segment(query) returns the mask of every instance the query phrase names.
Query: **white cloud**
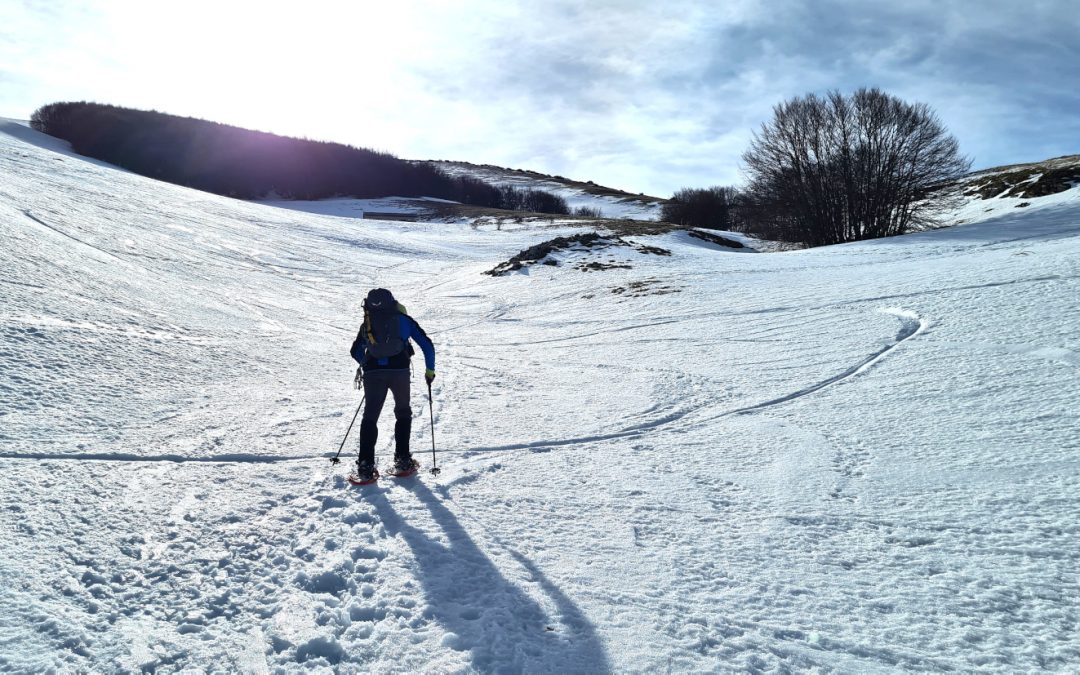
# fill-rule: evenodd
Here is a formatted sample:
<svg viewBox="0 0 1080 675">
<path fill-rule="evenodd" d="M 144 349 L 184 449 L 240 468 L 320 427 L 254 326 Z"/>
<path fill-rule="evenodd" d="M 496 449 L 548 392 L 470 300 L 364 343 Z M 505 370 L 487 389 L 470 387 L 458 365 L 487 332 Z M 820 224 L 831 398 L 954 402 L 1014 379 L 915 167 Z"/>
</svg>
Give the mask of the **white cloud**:
<svg viewBox="0 0 1080 675">
<path fill-rule="evenodd" d="M 413 158 L 451 158 L 532 168 L 664 196 L 680 187 L 737 182 L 739 156 L 751 135 L 781 100 L 812 91 L 870 85 L 934 106 L 979 166 L 1074 152 L 1077 130 L 1080 19 L 1071 2 L 908 2 L 901 5 L 834 0 L 830 2 L 699 2 L 563 1 L 540 3 L 479 0 L 430 2 L 182 3 L 125 2 L 0 5 L 0 114 L 23 117 L 43 102 L 84 98 L 202 117 L 272 131 L 365 145 Z"/>
</svg>

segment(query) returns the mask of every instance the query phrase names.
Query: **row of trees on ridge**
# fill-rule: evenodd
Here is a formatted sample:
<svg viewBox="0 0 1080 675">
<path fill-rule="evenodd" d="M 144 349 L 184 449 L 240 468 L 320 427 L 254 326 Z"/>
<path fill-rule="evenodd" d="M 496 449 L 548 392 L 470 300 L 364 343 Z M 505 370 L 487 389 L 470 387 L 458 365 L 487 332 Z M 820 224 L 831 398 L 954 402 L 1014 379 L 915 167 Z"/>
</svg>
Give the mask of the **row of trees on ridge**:
<svg viewBox="0 0 1080 675">
<path fill-rule="evenodd" d="M 76 152 L 126 168 L 138 174 L 218 194 L 244 199 L 279 198 L 309 200 L 333 197 L 374 198 L 392 196 L 441 198 L 475 206 L 560 214 L 571 213 L 564 199 L 544 191 L 495 186 L 470 176 L 453 176 L 431 163 L 405 161 L 386 153 L 335 143 L 285 137 L 197 119 L 86 102 L 65 102 L 43 106 L 31 116 L 32 128 L 70 142 Z"/>
</svg>

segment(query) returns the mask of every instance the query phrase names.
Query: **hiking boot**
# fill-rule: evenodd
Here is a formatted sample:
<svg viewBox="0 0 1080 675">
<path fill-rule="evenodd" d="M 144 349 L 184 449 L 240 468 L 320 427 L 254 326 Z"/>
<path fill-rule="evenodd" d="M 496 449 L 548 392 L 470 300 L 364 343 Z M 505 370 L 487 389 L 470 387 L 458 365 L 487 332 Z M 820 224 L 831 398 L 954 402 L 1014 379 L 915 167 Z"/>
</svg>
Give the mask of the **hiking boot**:
<svg viewBox="0 0 1080 675">
<path fill-rule="evenodd" d="M 395 461 L 393 469 L 395 473 L 405 473 L 411 470 L 418 468 L 419 464 L 409 455 L 399 455 L 395 457 Z"/>
<path fill-rule="evenodd" d="M 358 462 L 357 467 L 357 478 L 362 481 L 367 481 L 373 479 L 378 475 L 374 464 L 370 462 Z"/>
</svg>

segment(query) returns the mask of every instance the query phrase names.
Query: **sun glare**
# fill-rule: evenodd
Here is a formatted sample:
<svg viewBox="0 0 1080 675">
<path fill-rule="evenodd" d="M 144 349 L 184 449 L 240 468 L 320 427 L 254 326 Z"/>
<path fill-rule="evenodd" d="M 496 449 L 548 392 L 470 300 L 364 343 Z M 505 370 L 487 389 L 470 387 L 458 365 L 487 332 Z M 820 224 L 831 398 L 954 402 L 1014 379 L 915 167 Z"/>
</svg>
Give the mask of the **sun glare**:
<svg viewBox="0 0 1080 675">
<path fill-rule="evenodd" d="M 417 22 L 411 5 L 359 2 L 294 4 L 225 2 L 170 5 L 159 3 L 129 3 L 103 15 L 110 39 L 106 63 L 124 64 L 123 81 L 114 88 L 127 93 L 119 100 L 131 102 L 134 90 L 139 99 L 168 102 L 156 106 L 168 111 L 279 133 L 342 140 L 356 137 L 355 130 L 371 124 L 369 98 L 392 99 L 409 80 L 409 66 L 419 52 L 412 28 Z M 353 132 L 335 127 L 335 121 L 344 119 Z"/>
</svg>

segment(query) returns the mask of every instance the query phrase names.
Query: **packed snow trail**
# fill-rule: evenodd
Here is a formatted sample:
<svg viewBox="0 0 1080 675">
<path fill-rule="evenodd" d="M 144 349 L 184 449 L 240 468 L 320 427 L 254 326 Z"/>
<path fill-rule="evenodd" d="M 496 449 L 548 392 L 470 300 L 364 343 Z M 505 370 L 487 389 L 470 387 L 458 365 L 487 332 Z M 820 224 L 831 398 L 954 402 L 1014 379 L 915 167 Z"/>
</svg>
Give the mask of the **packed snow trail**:
<svg viewBox="0 0 1080 675">
<path fill-rule="evenodd" d="M 282 670 L 506 672 L 1077 670 L 1080 660 L 1074 629 L 1080 614 L 1080 433 L 1074 421 L 1080 398 L 1080 190 L 1071 190 L 981 223 L 889 240 L 783 254 L 737 255 L 679 233 L 641 239 L 673 255 L 646 255 L 626 247 L 559 253 L 560 267 L 539 266 L 499 279 L 480 274 L 525 247 L 572 230 L 359 221 L 241 202 L 167 185 L 73 156 L 57 142 L 7 122 L 0 129 L 0 509 L 0 668 L 19 670 Z M 328 463 L 359 400 L 348 355 L 364 293 L 373 286 L 390 287 L 431 335 L 439 352 L 434 413 L 441 474 L 353 489 L 344 482 L 353 441 L 336 469 Z M 418 374 L 413 401 L 415 454 L 430 467 L 428 413 Z M 377 458 L 391 460 L 387 413 Z M 591 273 L 575 268 L 586 262 L 631 266 Z"/>
</svg>

